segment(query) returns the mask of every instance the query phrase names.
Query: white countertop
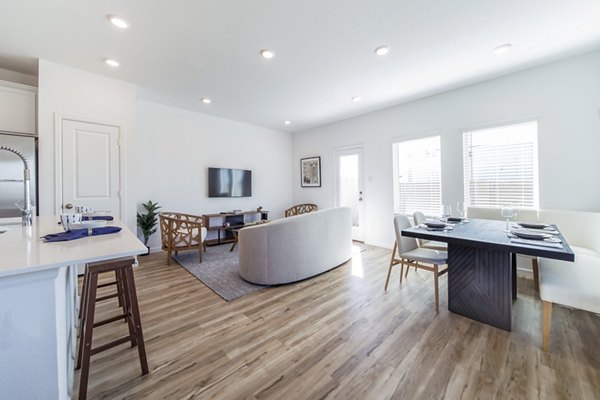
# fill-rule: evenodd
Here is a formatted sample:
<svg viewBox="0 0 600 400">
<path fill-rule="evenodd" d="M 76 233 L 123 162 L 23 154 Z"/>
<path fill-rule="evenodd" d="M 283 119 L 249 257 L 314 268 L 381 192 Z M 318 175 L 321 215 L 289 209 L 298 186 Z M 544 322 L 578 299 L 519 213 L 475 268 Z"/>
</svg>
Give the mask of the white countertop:
<svg viewBox="0 0 600 400">
<path fill-rule="evenodd" d="M 9 227 L 7 231 L 0 234 L 0 277 L 20 274 L 51 269 L 67 265 L 79 264 L 146 253 L 147 249 L 139 239 L 117 218 L 107 224 L 124 228 L 119 233 L 86 237 L 71 241 L 46 243 L 39 238 L 47 234 L 62 232 L 62 227 L 58 224 L 59 216 L 34 217 L 33 226 L 27 227 Z M 6 229 L 0 226 L 0 232 Z"/>
</svg>

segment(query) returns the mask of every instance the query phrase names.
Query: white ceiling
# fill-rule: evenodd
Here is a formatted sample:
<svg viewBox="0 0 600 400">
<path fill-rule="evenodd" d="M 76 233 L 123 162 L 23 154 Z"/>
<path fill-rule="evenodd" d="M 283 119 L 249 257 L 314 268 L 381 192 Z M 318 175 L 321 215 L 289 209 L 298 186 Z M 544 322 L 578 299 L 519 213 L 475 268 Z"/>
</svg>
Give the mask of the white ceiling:
<svg viewBox="0 0 600 400">
<path fill-rule="evenodd" d="M 300 131 L 561 58 L 600 48 L 600 0 L 207 0 L 106 0 L 98 1 L 66 0 L 0 0 L 0 67 L 32 73 L 39 58 L 139 84 L 139 97 L 204 113 L 280 130 Z M 106 14 L 119 14 L 130 21 L 131 29 L 119 30 L 107 22 Z M 494 47 L 507 42 L 513 44 L 512 51 L 501 57 L 493 53 Z M 387 56 L 377 57 L 373 50 L 380 44 L 388 44 L 392 50 Z M 119 60 L 122 66 L 117 69 L 108 68 L 102 61 L 105 56 Z M 274 49 L 276 57 L 267 61 L 258 54 L 261 48 Z M 212 105 L 201 104 L 201 97 L 212 98 Z M 350 100 L 358 95 L 363 99 L 356 104 Z M 283 120 L 292 120 L 292 125 L 284 126 Z"/>
</svg>

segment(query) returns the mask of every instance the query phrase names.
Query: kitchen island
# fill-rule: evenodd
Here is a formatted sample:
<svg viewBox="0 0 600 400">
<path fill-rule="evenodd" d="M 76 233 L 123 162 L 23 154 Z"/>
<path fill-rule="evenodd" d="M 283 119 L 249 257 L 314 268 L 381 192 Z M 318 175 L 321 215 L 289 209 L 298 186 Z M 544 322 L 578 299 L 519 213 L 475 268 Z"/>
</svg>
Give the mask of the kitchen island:
<svg viewBox="0 0 600 400">
<path fill-rule="evenodd" d="M 45 235 L 62 231 L 58 216 L 34 217 L 33 226 L 0 228 L 0 252 L 0 387 L 2 391 L 0 397 L 14 399 L 70 399 L 72 395 L 74 367 L 76 349 L 77 265 L 145 253 L 147 249 L 118 218 L 108 224 L 124 228 L 119 233 L 86 237 L 75 241 L 46 243 L 39 238 Z"/>
</svg>

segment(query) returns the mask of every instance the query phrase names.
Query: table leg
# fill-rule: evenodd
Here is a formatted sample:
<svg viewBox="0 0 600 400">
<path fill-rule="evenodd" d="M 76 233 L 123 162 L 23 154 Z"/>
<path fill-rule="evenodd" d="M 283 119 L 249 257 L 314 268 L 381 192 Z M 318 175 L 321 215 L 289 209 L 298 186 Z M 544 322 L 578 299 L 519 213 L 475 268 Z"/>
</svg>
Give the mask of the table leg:
<svg viewBox="0 0 600 400">
<path fill-rule="evenodd" d="M 230 249 L 230 253 L 231 252 L 235 249 L 235 247 L 238 242 L 238 232 L 235 231 L 235 230 L 231 230 L 234 241 Z"/>
<path fill-rule="evenodd" d="M 512 299 L 515 300 L 517 299 L 517 254 L 515 253 L 511 253 L 511 263 L 512 269 L 511 267 L 512 285 Z"/>
<path fill-rule="evenodd" d="M 448 307 L 450 311 L 481 322 L 509 331 L 511 330 L 512 312 L 512 277 L 511 258 L 509 252 L 452 244 L 448 244 Z"/>
</svg>

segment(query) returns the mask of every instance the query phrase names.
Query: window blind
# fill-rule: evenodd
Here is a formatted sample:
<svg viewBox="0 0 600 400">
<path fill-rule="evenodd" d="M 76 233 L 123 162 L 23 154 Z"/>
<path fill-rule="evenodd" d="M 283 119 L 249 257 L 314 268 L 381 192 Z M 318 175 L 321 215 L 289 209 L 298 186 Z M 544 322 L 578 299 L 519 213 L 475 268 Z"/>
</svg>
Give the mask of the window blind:
<svg viewBox="0 0 600 400">
<path fill-rule="evenodd" d="M 464 180 L 465 200 L 469 206 L 480 207 L 499 207 L 510 204 L 514 207 L 534 209 L 538 208 L 538 171 L 537 148 L 537 121 L 519 124 L 464 132 L 463 137 Z"/>
<path fill-rule="evenodd" d="M 393 143 L 393 165 L 394 183 L 393 192 L 395 213 L 410 214 L 416 211 L 421 211 L 428 215 L 439 215 L 441 207 L 441 169 L 440 146 L 440 135 L 401 142 Z"/>
</svg>

